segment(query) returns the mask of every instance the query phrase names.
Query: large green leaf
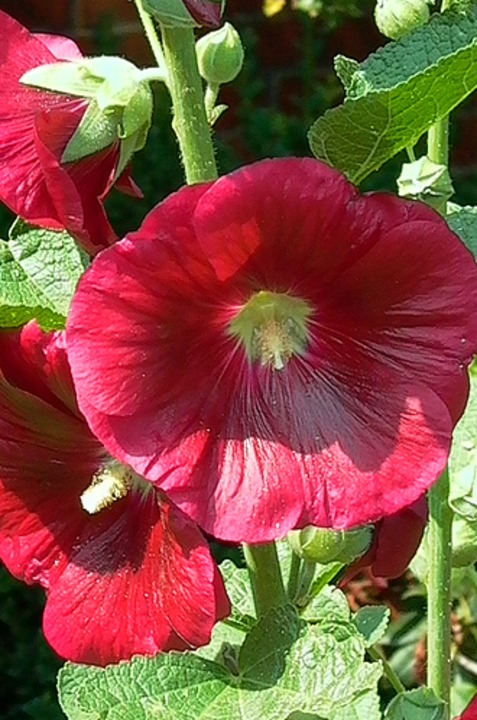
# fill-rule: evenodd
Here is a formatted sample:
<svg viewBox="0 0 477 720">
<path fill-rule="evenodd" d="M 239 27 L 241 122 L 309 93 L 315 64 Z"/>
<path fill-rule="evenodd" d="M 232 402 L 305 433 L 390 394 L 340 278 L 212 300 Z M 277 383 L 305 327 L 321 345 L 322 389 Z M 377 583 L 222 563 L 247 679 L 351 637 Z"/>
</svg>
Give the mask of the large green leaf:
<svg viewBox="0 0 477 720">
<path fill-rule="evenodd" d="M 341 57 L 337 62 L 337 71 L 345 86 L 347 97 L 342 105 L 327 112 L 312 125 L 309 134 L 310 145 L 314 155 L 345 173 L 353 182 L 358 183 L 405 147 L 414 145 L 436 120 L 446 115 L 477 87 L 477 8 L 472 6 L 467 13 L 451 13 L 433 16 L 429 24 L 415 30 L 396 42 L 389 43 L 358 66 L 351 60 Z"/>
<path fill-rule="evenodd" d="M 62 329 L 78 280 L 88 264 L 88 258 L 66 232 L 58 232 L 32 227 L 18 220 L 11 229 L 9 242 L 0 241 L 0 327 L 16 327 L 35 317 L 44 330 Z"/>
<path fill-rule="evenodd" d="M 258 622 L 246 637 L 239 654 L 236 667 L 213 662 L 191 653 L 160 655 L 153 659 L 139 658 L 104 669 L 67 664 L 59 674 L 59 691 L 61 705 L 69 720 L 221 720 L 287 720 L 288 716 L 319 718 L 323 720 L 379 720 L 377 685 L 381 672 L 380 664 L 364 663 L 365 649 L 363 639 L 352 623 L 322 623 L 304 626 L 292 607 L 274 609 Z"/>
<path fill-rule="evenodd" d="M 15 259 L 10 251 L 9 244 L 0 239 L 0 327 L 19 327 L 35 317 L 44 329 L 50 329 L 62 327 L 65 319 L 60 315 L 56 314 L 47 298 L 23 270 L 21 266 Z"/>
</svg>

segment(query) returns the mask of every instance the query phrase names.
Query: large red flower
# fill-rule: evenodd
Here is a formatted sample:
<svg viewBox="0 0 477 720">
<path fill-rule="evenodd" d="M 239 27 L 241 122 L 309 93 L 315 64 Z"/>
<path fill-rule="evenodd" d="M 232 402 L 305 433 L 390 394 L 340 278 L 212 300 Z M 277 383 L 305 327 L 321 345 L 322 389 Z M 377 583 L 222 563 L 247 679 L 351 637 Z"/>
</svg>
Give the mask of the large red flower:
<svg viewBox="0 0 477 720">
<path fill-rule="evenodd" d="M 153 655 L 161 650 L 180 649 L 207 644 L 216 619 L 227 614 L 229 607 L 222 583 L 206 544 L 197 527 L 157 489 L 136 477 L 120 498 L 99 510 L 101 489 L 90 484 L 102 469 L 114 467 L 100 443 L 93 437 L 77 411 L 61 334 L 45 335 L 30 323 L 21 333 L 0 333 L 0 558 L 14 576 L 28 583 L 38 583 L 48 592 L 43 621 L 45 637 L 58 654 L 72 661 L 103 665 L 139 654 Z"/>
<path fill-rule="evenodd" d="M 55 36 L 31 34 L 15 20 L 0 11 L 0 34 L 2 38 L 0 49 L 0 199 L 14 212 L 30 223 L 54 229 L 67 229 L 91 255 L 109 245 L 117 239 L 107 219 L 102 202 L 112 184 L 119 157 L 119 140 L 99 151 L 73 162 L 61 163 L 62 155 L 79 124 L 88 106 L 87 99 L 36 89 L 20 83 L 20 79 L 28 70 L 60 60 L 79 61 L 83 56 L 71 40 Z M 126 193 L 139 194 L 126 173 L 119 185 Z"/>
<path fill-rule="evenodd" d="M 339 173 L 310 158 L 261 161 L 209 184 L 182 189 L 150 212 L 140 229 L 98 256 L 80 282 L 67 326 L 68 351 L 81 409 L 110 452 L 159 485 L 209 533 L 226 540 L 261 542 L 285 535 L 290 528 L 308 526 L 345 528 L 378 520 L 413 502 L 436 480 L 447 459 L 452 428 L 463 409 L 468 389 L 466 366 L 477 346 L 477 270 L 471 255 L 436 213 L 424 205 L 381 193 L 362 197 Z"/>
</svg>

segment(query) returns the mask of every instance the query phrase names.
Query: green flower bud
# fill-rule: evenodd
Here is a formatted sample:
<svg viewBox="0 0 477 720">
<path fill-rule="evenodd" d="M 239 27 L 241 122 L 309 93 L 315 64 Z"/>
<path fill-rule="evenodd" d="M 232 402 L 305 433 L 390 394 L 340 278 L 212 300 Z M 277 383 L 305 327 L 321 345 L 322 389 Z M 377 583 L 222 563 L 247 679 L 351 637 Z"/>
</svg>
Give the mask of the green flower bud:
<svg viewBox="0 0 477 720">
<path fill-rule="evenodd" d="M 196 48 L 199 70 L 202 77 L 211 85 L 218 85 L 230 82 L 238 75 L 243 65 L 244 51 L 239 35 L 230 23 L 225 23 L 223 27 L 204 36 L 197 41 Z"/>
<path fill-rule="evenodd" d="M 332 562 L 341 562 L 347 565 L 364 554 L 369 548 L 372 538 L 372 526 L 364 526 L 351 530 L 346 531 L 325 529 L 312 526 L 308 526 L 304 529 L 290 532 L 287 537 L 289 543 L 292 549 L 299 557 L 310 562 L 325 564 Z"/>
<path fill-rule="evenodd" d="M 377 0 L 377 4 L 375 8 L 375 18 L 376 24 L 380 32 L 386 37 L 396 40 L 418 27 L 427 23 L 430 17 L 429 4 L 428 0 Z"/>
</svg>

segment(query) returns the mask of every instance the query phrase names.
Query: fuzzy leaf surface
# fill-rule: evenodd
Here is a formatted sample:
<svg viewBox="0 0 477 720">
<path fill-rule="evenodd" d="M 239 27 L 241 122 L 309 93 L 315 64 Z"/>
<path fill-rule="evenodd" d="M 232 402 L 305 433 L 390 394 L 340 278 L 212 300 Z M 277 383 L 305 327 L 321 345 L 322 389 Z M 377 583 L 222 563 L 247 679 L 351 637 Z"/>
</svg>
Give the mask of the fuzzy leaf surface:
<svg viewBox="0 0 477 720">
<path fill-rule="evenodd" d="M 418 28 L 398 41 L 389 43 L 368 57 L 358 68 L 346 57 L 337 61 L 337 70 L 344 84 L 347 96 L 343 104 L 328 111 L 311 126 L 308 137 L 313 154 L 344 173 L 353 182 L 357 184 L 405 147 L 414 145 L 436 120 L 446 115 L 466 98 L 477 86 L 477 9 L 474 5 L 466 13 L 450 12 L 443 15 L 436 14 L 427 25 Z"/>
<path fill-rule="evenodd" d="M 236 671 L 192 653 L 169 653 L 150 659 L 140 657 L 105 669 L 67 664 L 59 673 L 59 691 L 61 705 L 69 720 L 188 720 L 193 717 L 199 720 L 285 720 L 294 714 L 327 720 L 379 720 L 377 685 L 381 672 L 379 664 L 364 663 L 364 641 L 352 623 L 326 623 L 306 626 L 299 619 L 293 607 L 275 608 L 259 621 L 247 635 L 239 653 Z"/>
</svg>

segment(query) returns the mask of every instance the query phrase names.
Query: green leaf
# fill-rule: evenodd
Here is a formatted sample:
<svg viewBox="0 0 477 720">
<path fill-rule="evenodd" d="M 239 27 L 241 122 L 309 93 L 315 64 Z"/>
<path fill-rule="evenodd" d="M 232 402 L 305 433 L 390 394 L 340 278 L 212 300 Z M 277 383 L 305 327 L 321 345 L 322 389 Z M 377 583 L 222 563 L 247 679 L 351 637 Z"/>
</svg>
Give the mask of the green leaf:
<svg viewBox="0 0 477 720">
<path fill-rule="evenodd" d="M 326 621 L 330 621 L 349 622 L 350 616 L 350 611 L 348 602 L 345 594 L 340 590 L 332 586 L 325 586 L 318 595 L 316 595 L 301 613 L 301 617 L 309 622 L 315 623 Z"/>
<path fill-rule="evenodd" d="M 244 568 L 239 568 L 230 560 L 225 560 L 220 565 L 221 572 L 232 607 L 232 620 L 243 621 L 250 628 L 250 620 L 254 621 L 256 613 L 253 601 L 252 591 L 249 577 L 248 570 Z"/>
<path fill-rule="evenodd" d="M 446 716 L 445 703 L 436 696 L 433 691 L 428 688 L 421 688 L 397 695 L 390 703 L 387 708 L 384 718 L 387 720 L 443 720 Z"/>
<path fill-rule="evenodd" d="M 293 608 L 275 608 L 259 621 L 247 636 L 240 652 L 238 665 L 232 670 L 226 665 L 215 663 L 191 653 L 159 655 L 152 659 L 137 657 L 129 663 L 121 663 L 105 669 L 68 664 L 59 672 L 58 684 L 61 705 L 69 720 L 205 720 L 286 720 L 291 715 L 328 720 L 379 720 L 377 685 L 381 672 L 380 665 L 364 663 L 364 641 L 352 623 L 343 624 L 333 623 L 302 627 Z"/>
<path fill-rule="evenodd" d="M 457 234 L 466 246 L 472 253 L 477 261 L 477 208 L 470 206 L 462 207 L 453 203 L 448 203 L 448 213 L 446 220 L 451 230 Z"/>
<path fill-rule="evenodd" d="M 41 306 L 50 310 L 58 317 L 66 318 L 72 297 L 75 291 L 77 283 L 87 266 L 89 261 L 87 256 L 66 232 L 57 232 L 29 226 L 21 222 L 16 222 L 11 230 L 8 248 L 13 258 L 35 288 L 38 296 L 42 298 Z"/>
<path fill-rule="evenodd" d="M 384 606 L 364 606 L 354 615 L 353 620 L 358 630 L 363 635 L 367 648 L 373 645 L 381 640 L 385 633 L 390 620 L 390 612 L 388 608 Z"/>
<path fill-rule="evenodd" d="M 341 59 L 338 65 L 340 76 L 347 87 L 347 98 L 341 106 L 328 111 L 313 124 L 309 132 L 309 141 L 313 154 L 341 171 L 353 182 L 360 183 L 364 178 L 405 147 L 414 145 L 436 120 L 446 115 L 477 87 L 477 8 L 472 7 L 467 14 L 457 13 L 436 14 L 428 24 L 415 30 L 396 42 L 391 42 L 373 54 L 354 71 L 350 61 Z"/>
<path fill-rule="evenodd" d="M 64 323 L 64 318 L 54 312 L 48 300 L 24 271 L 21 266 L 14 258 L 9 248 L 9 244 L 0 239 L 0 327 L 19 327 L 35 317 L 43 329 L 48 330 L 62 327 Z"/>
</svg>

